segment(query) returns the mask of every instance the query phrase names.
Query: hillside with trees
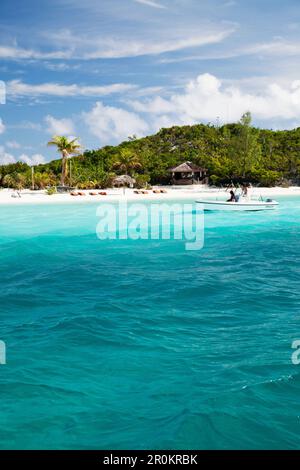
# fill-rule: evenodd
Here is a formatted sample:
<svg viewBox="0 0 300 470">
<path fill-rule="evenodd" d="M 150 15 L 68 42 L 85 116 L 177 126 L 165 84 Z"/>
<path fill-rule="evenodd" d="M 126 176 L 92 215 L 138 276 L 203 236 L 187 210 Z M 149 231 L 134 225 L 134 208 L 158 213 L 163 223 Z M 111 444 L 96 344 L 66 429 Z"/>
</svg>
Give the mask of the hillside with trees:
<svg viewBox="0 0 300 470">
<path fill-rule="evenodd" d="M 278 131 L 260 129 L 252 126 L 250 113 L 245 113 L 239 122 L 220 126 L 202 124 L 161 129 L 157 134 L 139 139 L 132 137 L 117 146 L 107 146 L 97 150 L 88 150 L 79 155 L 68 158 L 68 172 L 66 168 L 66 158 L 63 157 L 63 180 L 66 184 L 81 188 L 108 187 L 117 174 L 129 174 L 135 177 L 139 186 L 149 184 L 168 184 L 170 180 L 169 168 L 189 160 L 197 165 L 208 169 L 210 184 L 225 185 L 231 182 L 246 181 L 263 186 L 296 184 L 300 183 L 300 128 L 292 130 Z M 23 163 L 16 163 L 0 167 L 0 186 L 16 188 L 32 187 L 31 167 Z M 60 184 L 62 177 L 62 159 L 58 159 L 45 164 L 35 166 L 34 183 L 36 190 Z"/>
</svg>

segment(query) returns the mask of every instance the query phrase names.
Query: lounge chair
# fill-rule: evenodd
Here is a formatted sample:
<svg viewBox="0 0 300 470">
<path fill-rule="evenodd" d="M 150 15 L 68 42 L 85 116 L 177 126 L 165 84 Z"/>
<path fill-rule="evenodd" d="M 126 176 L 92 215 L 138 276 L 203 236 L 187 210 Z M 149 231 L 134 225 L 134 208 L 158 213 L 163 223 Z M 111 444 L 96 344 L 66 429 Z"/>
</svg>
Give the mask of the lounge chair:
<svg viewBox="0 0 300 470">
<path fill-rule="evenodd" d="M 162 189 L 161 188 L 160 193 L 166 193 L 168 192 L 164 189 Z"/>
<path fill-rule="evenodd" d="M 85 196 L 86 194 L 84 192 L 80 191 L 78 193 L 79 196 Z"/>
<path fill-rule="evenodd" d="M 160 193 L 160 190 L 156 190 L 158 189 L 154 190 L 153 189 L 153 193 L 158 194 Z"/>
<path fill-rule="evenodd" d="M 14 198 L 21 198 L 21 195 L 19 191 L 14 191 L 12 195 L 11 193 L 11 197 Z"/>
<path fill-rule="evenodd" d="M 148 194 L 148 191 L 144 190 L 142 190 L 141 193 L 144 194 Z"/>
<path fill-rule="evenodd" d="M 79 195 L 78 192 L 75 192 L 73 191 L 69 194 L 72 196 L 78 196 Z"/>
<path fill-rule="evenodd" d="M 100 191 L 102 192 L 97 193 L 102 196 L 106 196 L 108 194 L 104 191 Z"/>
<path fill-rule="evenodd" d="M 89 192 L 89 195 L 93 196 L 97 196 L 97 192 Z"/>
<path fill-rule="evenodd" d="M 134 192 L 133 190 L 134 194 L 142 194 L 142 191 L 138 190 L 134 190 Z"/>
</svg>

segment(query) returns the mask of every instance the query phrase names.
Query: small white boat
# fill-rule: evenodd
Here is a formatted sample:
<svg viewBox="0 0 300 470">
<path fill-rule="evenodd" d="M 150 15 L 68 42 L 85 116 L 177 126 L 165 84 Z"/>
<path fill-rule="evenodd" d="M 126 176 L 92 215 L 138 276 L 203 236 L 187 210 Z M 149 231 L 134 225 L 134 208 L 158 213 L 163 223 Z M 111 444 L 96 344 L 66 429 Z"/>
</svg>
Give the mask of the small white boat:
<svg viewBox="0 0 300 470">
<path fill-rule="evenodd" d="M 278 202 L 270 199 L 266 199 L 266 201 L 258 200 L 252 200 L 242 198 L 237 202 L 229 202 L 217 200 L 200 200 L 196 201 L 197 204 L 201 204 L 204 211 L 255 211 L 270 210 L 274 209 L 278 206 Z"/>
</svg>

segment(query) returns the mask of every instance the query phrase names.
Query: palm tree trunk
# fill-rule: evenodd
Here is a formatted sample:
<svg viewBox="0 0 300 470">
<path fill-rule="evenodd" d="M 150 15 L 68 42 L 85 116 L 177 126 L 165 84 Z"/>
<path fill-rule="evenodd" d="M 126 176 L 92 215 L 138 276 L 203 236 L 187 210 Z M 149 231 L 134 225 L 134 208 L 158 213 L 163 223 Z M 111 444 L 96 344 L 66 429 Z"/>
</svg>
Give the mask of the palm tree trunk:
<svg viewBox="0 0 300 470">
<path fill-rule="evenodd" d="M 61 181 L 61 185 L 64 186 L 65 184 L 65 180 L 67 176 L 68 170 L 67 163 L 68 153 L 65 151 L 63 151 L 62 156 L 62 168 Z"/>
</svg>

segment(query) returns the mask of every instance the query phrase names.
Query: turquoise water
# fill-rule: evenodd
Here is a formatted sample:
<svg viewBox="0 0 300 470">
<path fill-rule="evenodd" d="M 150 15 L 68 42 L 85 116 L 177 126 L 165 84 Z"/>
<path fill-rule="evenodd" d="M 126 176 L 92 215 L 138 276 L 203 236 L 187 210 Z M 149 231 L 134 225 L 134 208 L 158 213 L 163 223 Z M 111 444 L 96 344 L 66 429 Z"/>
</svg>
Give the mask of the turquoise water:
<svg viewBox="0 0 300 470">
<path fill-rule="evenodd" d="M 299 238 L 300 198 L 280 199 L 280 210 L 263 213 L 210 213 L 205 216 L 205 245 L 201 251 L 185 251 L 183 241 L 119 240 L 101 241 L 95 236 L 96 205 L 0 207 L 0 272 L 1 323 L 0 338 L 7 343 L 7 364 L 0 367 L 0 447 L 8 449 L 132 449 L 232 449 L 259 449 L 300 448 L 300 367 L 291 363 L 291 342 L 300 338 L 299 280 L 300 268 Z"/>
</svg>

